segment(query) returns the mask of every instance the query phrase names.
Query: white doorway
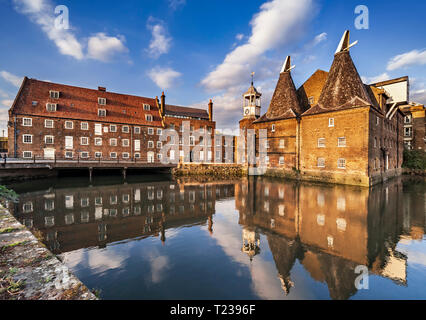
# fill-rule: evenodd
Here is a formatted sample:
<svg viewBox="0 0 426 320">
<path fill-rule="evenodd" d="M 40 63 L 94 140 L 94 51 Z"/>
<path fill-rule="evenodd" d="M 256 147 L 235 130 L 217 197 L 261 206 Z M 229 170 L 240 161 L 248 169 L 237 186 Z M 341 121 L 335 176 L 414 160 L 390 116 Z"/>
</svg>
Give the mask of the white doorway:
<svg viewBox="0 0 426 320">
<path fill-rule="evenodd" d="M 45 148 L 44 151 L 44 158 L 47 159 L 54 159 L 55 157 L 55 149 L 51 148 Z"/>
</svg>

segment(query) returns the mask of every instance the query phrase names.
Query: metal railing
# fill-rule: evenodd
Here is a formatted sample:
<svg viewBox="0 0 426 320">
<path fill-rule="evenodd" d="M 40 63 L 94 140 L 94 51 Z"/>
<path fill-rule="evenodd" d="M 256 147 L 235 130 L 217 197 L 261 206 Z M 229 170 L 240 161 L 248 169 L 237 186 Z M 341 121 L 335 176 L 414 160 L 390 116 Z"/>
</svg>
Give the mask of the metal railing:
<svg viewBox="0 0 426 320">
<path fill-rule="evenodd" d="M 92 164 L 156 164 L 161 164 L 160 160 L 153 161 L 148 161 L 148 159 L 136 158 L 135 157 L 129 158 L 109 158 L 95 157 L 81 158 L 80 156 L 74 157 L 48 157 L 34 156 L 30 158 L 14 158 L 6 157 L 0 158 L 0 163 L 4 165 L 7 164 L 54 164 L 59 163 Z"/>
</svg>

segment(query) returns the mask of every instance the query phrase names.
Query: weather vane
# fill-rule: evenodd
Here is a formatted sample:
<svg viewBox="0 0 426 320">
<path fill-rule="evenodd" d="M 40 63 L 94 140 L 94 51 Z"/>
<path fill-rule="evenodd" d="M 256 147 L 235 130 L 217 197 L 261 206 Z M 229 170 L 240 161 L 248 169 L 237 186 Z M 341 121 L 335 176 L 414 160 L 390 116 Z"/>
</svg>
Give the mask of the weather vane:
<svg viewBox="0 0 426 320">
<path fill-rule="evenodd" d="M 252 80 L 251 83 L 253 86 L 253 80 L 255 73 L 256 72 L 252 72 L 251 75 Z"/>
</svg>

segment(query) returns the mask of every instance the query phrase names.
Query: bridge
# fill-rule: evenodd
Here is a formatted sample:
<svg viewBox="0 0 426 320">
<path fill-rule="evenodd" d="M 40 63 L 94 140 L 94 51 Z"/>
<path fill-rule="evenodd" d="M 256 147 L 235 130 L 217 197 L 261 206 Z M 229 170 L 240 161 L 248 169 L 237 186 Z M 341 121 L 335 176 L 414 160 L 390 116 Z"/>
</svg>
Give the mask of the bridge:
<svg viewBox="0 0 426 320">
<path fill-rule="evenodd" d="M 107 159 L 60 159 L 56 158 L 52 159 L 48 158 L 38 158 L 34 157 L 30 159 L 14 158 L 0 158 L 0 180 L 7 180 L 8 178 L 38 176 L 39 174 L 42 176 L 49 176 L 61 170 L 88 170 L 90 180 L 92 180 L 93 172 L 95 170 L 121 170 L 124 178 L 126 178 L 128 169 L 160 171 L 169 171 L 178 166 L 175 164 L 163 164 L 160 162 L 149 162 L 139 159 Z"/>
</svg>

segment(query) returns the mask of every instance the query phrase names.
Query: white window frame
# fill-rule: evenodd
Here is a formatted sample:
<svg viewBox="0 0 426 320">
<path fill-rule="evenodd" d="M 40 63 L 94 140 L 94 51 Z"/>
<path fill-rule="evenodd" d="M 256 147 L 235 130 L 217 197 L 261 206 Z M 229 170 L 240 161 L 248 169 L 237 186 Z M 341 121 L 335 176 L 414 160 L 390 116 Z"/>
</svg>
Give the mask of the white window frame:
<svg viewBox="0 0 426 320">
<path fill-rule="evenodd" d="M 22 121 L 22 125 L 26 127 L 32 127 L 32 118 L 23 118 Z M 24 123 L 27 121 L 29 121 L 29 124 Z"/>
<path fill-rule="evenodd" d="M 154 142 L 152 141 L 148 141 L 148 148 L 150 149 L 154 148 Z"/>
<path fill-rule="evenodd" d="M 104 98 L 98 97 L 98 104 L 101 105 L 106 105 L 107 101 L 106 102 L 106 98 Z"/>
<path fill-rule="evenodd" d="M 149 135 L 153 135 L 154 133 L 154 128 L 148 128 L 148 133 Z"/>
<path fill-rule="evenodd" d="M 81 130 L 85 130 L 83 131 L 89 130 L 89 126 L 88 122 L 81 122 Z"/>
<path fill-rule="evenodd" d="M 125 159 L 129 159 L 130 157 L 129 153 L 128 152 L 124 152 L 123 154 L 122 152 L 122 158 Z"/>
<path fill-rule="evenodd" d="M 145 120 L 149 122 L 152 122 L 153 120 L 153 116 L 149 114 L 145 115 Z"/>
<path fill-rule="evenodd" d="M 275 124 L 272 124 L 271 128 L 271 132 L 275 132 Z"/>
<path fill-rule="evenodd" d="M 50 135 L 46 135 L 44 138 L 45 145 L 46 144 L 54 144 L 54 136 Z M 52 141 L 50 142 L 47 141 L 48 138 L 51 138 Z"/>
<path fill-rule="evenodd" d="M 96 137 L 94 140 L 94 145 L 97 146 L 102 146 L 102 138 Z M 96 142 L 99 141 L 100 141 L 100 144 Z"/>
<path fill-rule="evenodd" d="M 28 159 L 29 159 L 33 157 L 33 155 L 32 151 L 23 151 L 23 158 Z M 26 152 L 28 155 L 28 153 L 31 154 L 27 157 L 25 156 Z"/>
<path fill-rule="evenodd" d="M 118 142 L 116 138 L 110 138 L 109 141 L 109 145 L 112 146 L 117 146 Z"/>
<path fill-rule="evenodd" d="M 144 110 L 146 111 L 150 111 L 150 107 L 152 107 L 148 104 L 143 104 Z"/>
<path fill-rule="evenodd" d="M 59 91 L 50 90 L 49 92 L 50 98 L 55 99 L 59 99 L 60 94 Z"/>
<path fill-rule="evenodd" d="M 162 135 L 162 129 L 161 128 L 157 128 L 157 135 Z"/>
<path fill-rule="evenodd" d="M 117 132 L 117 125 L 110 125 L 110 132 Z"/>
<path fill-rule="evenodd" d="M 86 159 L 89 158 L 89 152 L 85 151 L 82 151 L 80 154 L 80 158 Z M 87 156 L 83 156 L 86 154 L 87 154 Z"/>
<path fill-rule="evenodd" d="M 162 142 L 161 141 L 157 141 L 157 148 L 160 149 L 162 148 Z"/>
<path fill-rule="evenodd" d="M 139 127 L 134 127 L 134 133 L 136 134 L 140 134 L 141 132 L 141 128 Z"/>
<path fill-rule="evenodd" d="M 54 128 L 54 120 L 49 119 L 45 119 L 45 128 Z M 51 121 L 51 126 L 46 125 Z"/>
<path fill-rule="evenodd" d="M 335 125 L 335 120 L 336 119 L 332 118 L 327 119 L 329 120 L 329 124 L 328 127 L 334 127 Z"/>
<path fill-rule="evenodd" d="M 65 158 L 73 158 L 73 151 L 65 151 Z M 70 156 L 67 154 L 72 154 Z"/>
<path fill-rule="evenodd" d="M 318 138 L 317 143 L 317 147 L 320 148 L 325 148 L 326 146 L 326 139 L 324 138 Z M 320 144 L 320 141 L 323 141 L 323 144 Z"/>
<path fill-rule="evenodd" d="M 117 153 L 115 152 L 110 152 L 109 156 L 110 156 L 111 159 L 116 159 L 117 157 Z"/>
<path fill-rule="evenodd" d="M 70 130 L 74 129 L 74 125 L 73 121 L 65 121 L 64 128 L 68 130 Z M 69 128 L 68 129 L 67 124 L 68 124 L 71 123 L 71 127 Z"/>
<path fill-rule="evenodd" d="M 122 139 L 122 147 L 129 147 L 130 146 L 130 142 L 129 139 Z"/>
<path fill-rule="evenodd" d="M 346 169 L 346 159 L 342 158 L 339 158 L 337 161 L 337 168 L 340 169 Z M 340 166 L 340 165 L 342 161 L 343 159 L 344 166 Z"/>
<path fill-rule="evenodd" d="M 279 164 L 282 165 L 286 164 L 285 163 L 285 161 L 284 156 L 280 156 L 279 160 Z"/>
<path fill-rule="evenodd" d="M 85 146 L 89 145 L 89 137 L 80 137 L 80 145 L 85 145 Z M 85 144 L 83 141 L 84 139 L 86 142 Z"/>
<path fill-rule="evenodd" d="M 346 137 L 338 137 L 338 147 L 346 147 Z"/>
<path fill-rule="evenodd" d="M 102 152 L 97 151 L 96 153 L 95 151 L 95 158 L 99 158 L 97 159 L 102 158 Z"/>
<path fill-rule="evenodd" d="M 325 168 L 325 158 L 320 157 L 322 158 L 317 158 L 317 167 L 320 168 Z"/>
<path fill-rule="evenodd" d="M 57 104 L 51 103 L 46 103 L 46 110 L 49 112 L 56 112 L 57 110 Z"/>
<path fill-rule="evenodd" d="M 107 112 L 106 109 L 98 109 L 98 116 L 101 117 L 106 117 Z"/>
<path fill-rule="evenodd" d="M 125 133 L 129 133 L 130 131 L 129 126 L 122 126 L 122 132 Z M 124 129 L 127 128 L 127 130 Z"/>
<path fill-rule="evenodd" d="M 140 159 L 141 155 L 139 152 L 138 152 L 134 154 L 134 158 L 136 159 Z"/>
<path fill-rule="evenodd" d="M 26 144 L 32 144 L 33 142 L 33 135 L 29 134 L 24 134 L 23 137 L 23 143 Z M 25 138 L 27 137 L 31 137 L 30 138 L 31 141 L 29 142 L 25 142 Z"/>
</svg>

